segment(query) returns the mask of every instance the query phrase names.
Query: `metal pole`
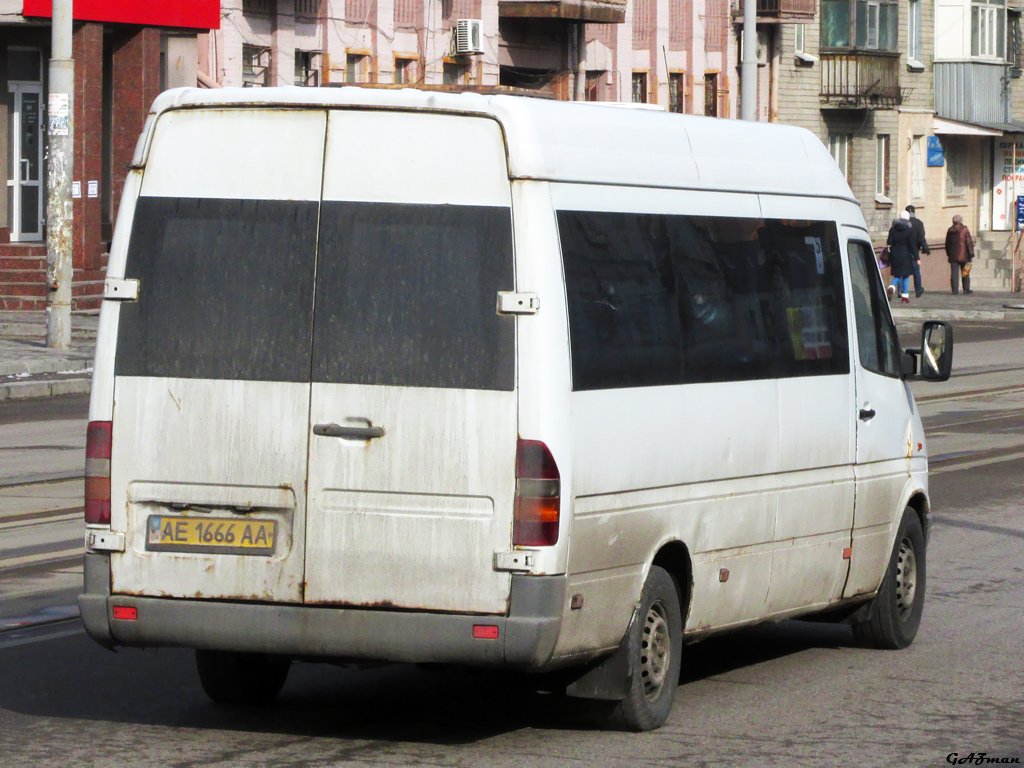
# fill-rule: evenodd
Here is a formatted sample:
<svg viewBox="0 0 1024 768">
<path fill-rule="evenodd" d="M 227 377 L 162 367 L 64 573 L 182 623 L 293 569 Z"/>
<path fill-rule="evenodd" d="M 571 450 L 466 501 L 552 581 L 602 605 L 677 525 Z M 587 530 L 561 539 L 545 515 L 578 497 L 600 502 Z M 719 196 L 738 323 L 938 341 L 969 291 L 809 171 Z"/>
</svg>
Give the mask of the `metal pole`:
<svg viewBox="0 0 1024 768">
<path fill-rule="evenodd" d="M 46 326 L 47 346 L 56 349 L 69 349 L 71 344 L 71 304 L 73 271 L 72 248 L 73 104 L 74 82 L 74 64 L 72 56 L 72 0 L 53 0 L 51 52 L 49 72 L 47 177 L 47 319 Z"/>
<path fill-rule="evenodd" d="M 743 24 L 741 78 L 741 119 L 753 121 L 757 120 L 757 42 L 756 19 L 756 0 L 744 0 L 743 7 Z"/>
</svg>

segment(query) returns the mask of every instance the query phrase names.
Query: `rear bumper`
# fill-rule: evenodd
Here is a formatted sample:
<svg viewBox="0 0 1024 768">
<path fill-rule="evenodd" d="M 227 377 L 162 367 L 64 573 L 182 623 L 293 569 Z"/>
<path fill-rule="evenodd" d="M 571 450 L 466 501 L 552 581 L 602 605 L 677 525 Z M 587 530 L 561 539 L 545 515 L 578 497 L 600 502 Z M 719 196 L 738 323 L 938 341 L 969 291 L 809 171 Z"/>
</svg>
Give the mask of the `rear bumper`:
<svg viewBox="0 0 1024 768">
<path fill-rule="evenodd" d="M 296 657 L 355 659 L 377 661 L 454 663 L 478 666 L 508 666 L 539 671 L 549 665 L 560 631 L 565 599 L 565 576 L 513 576 L 508 616 L 492 616 L 341 608 L 110 595 L 109 559 L 104 555 L 86 555 L 85 593 L 79 597 L 80 612 L 88 634 L 105 646 L 163 647 L 167 646 L 278 654 Z M 480 624 L 498 627 L 497 639 L 474 639 L 473 626 Z M 113 606 L 136 608 L 136 620 L 113 619 Z"/>
</svg>

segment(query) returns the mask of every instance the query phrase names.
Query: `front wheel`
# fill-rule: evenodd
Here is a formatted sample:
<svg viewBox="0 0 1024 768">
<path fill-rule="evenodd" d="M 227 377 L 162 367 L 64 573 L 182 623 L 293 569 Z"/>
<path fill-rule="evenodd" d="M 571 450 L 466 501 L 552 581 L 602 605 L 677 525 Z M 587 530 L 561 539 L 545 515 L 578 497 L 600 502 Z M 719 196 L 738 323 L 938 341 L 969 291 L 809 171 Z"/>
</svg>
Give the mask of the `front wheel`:
<svg viewBox="0 0 1024 768">
<path fill-rule="evenodd" d="M 286 680 L 290 665 L 289 661 L 264 654 L 201 650 L 196 650 L 197 669 L 203 689 L 213 702 L 235 705 L 268 703 L 279 693 Z"/>
<path fill-rule="evenodd" d="M 868 608 L 866 616 L 853 624 L 854 634 L 863 645 L 886 649 L 901 649 L 910 645 L 916 636 L 922 616 L 926 583 L 926 553 L 923 530 L 917 512 L 907 507 L 902 518 L 886 573 L 878 593 Z"/>
<path fill-rule="evenodd" d="M 616 704 L 612 713 L 613 722 L 631 731 L 646 731 L 658 728 L 668 719 L 679 680 L 682 651 L 682 620 L 679 594 L 673 578 L 662 568 L 653 565 L 643 588 L 639 608 L 629 629 L 627 640 L 632 669 L 631 682 L 627 696 Z"/>
</svg>

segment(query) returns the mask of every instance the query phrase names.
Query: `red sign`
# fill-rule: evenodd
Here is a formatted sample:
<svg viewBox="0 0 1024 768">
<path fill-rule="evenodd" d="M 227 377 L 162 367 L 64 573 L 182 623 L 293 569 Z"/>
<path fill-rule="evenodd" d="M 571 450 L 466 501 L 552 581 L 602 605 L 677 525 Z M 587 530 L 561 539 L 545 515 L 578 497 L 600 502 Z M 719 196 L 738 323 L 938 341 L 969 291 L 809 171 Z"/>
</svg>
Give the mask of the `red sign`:
<svg viewBox="0 0 1024 768">
<path fill-rule="evenodd" d="M 220 26 L 220 0 L 74 0 L 73 13 L 74 20 L 124 23 L 151 26 L 216 29 Z M 52 0 L 24 0 L 23 15 L 29 17 L 52 17 Z"/>
</svg>

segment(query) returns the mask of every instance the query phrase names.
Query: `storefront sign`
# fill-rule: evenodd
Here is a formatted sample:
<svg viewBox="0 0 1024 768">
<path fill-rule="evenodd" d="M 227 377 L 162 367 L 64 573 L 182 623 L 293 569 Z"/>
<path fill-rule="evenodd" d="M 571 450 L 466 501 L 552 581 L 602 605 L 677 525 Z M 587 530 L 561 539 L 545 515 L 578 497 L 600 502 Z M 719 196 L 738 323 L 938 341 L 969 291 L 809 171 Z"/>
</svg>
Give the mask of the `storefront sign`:
<svg viewBox="0 0 1024 768">
<path fill-rule="evenodd" d="M 220 0 L 111 0 L 74 0 L 73 13 L 74 20 L 85 21 L 112 22 L 152 26 L 210 29 L 218 29 L 220 25 Z M 23 15 L 27 17 L 52 17 L 52 0 L 24 0 Z"/>
<path fill-rule="evenodd" d="M 994 150 L 992 186 L 992 230 L 1012 230 L 1017 217 L 1016 205 L 1018 196 L 1024 196 L 1024 134 L 1008 134 L 994 140 Z"/>
<path fill-rule="evenodd" d="M 1016 223 L 1015 230 L 1018 231 L 1024 230 L 1024 195 L 1016 197 Z"/>
</svg>

